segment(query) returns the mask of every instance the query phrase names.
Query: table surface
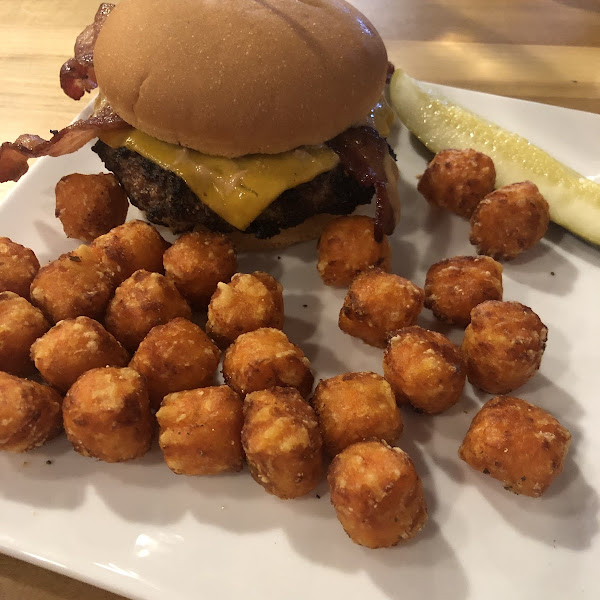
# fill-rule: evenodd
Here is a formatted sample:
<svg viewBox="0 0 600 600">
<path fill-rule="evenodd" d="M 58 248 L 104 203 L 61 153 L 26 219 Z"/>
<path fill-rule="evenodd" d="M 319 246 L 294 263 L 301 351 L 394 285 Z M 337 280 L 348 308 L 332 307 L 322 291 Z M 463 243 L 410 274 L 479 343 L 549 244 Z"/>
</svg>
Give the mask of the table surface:
<svg viewBox="0 0 600 600">
<path fill-rule="evenodd" d="M 385 40 L 390 60 L 418 79 L 600 113 L 600 8 L 596 0 L 413 0 L 350 0 L 370 18 Z M 94 0 L 0 0 L 0 141 L 11 140 L 26 132 L 47 136 L 49 129 L 60 129 L 82 108 L 62 93 L 58 83 L 59 66 L 71 55 L 74 38 L 92 18 L 98 3 Z M 0 554 L 0 598 L 8 600 L 116 600 L 120 597 Z M 14 184 L 0 184 L 0 201 Z"/>
</svg>

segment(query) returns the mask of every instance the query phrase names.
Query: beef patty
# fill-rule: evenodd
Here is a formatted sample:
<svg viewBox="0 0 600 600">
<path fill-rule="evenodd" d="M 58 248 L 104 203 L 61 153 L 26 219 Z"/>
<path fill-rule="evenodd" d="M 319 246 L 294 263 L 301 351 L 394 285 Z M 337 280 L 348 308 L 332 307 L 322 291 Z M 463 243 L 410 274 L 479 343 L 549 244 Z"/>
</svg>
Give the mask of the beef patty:
<svg viewBox="0 0 600 600">
<path fill-rule="evenodd" d="M 176 233 L 188 231 L 199 225 L 204 225 L 213 231 L 232 232 L 234 228 L 198 199 L 182 178 L 138 154 L 123 147 L 115 149 L 99 140 L 92 148 L 100 157 L 108 170 L 113 172 L 127 193 L 132 204 L 144 212 L 150 222 L 167 226 Z M 244 231 L 262 239 L 270 238 L 284 229 L 298 225 L 315 214 L 326 213 L 338 215 L 350 214 L 358 205 L 370 203 L 374 193 L 374 187 L 363 187 L 347 174 L 343 166 L 340 164 L 332 170 L 321 174 L 314 179 L 284 192 L 269 205 Z"/>
</svg>

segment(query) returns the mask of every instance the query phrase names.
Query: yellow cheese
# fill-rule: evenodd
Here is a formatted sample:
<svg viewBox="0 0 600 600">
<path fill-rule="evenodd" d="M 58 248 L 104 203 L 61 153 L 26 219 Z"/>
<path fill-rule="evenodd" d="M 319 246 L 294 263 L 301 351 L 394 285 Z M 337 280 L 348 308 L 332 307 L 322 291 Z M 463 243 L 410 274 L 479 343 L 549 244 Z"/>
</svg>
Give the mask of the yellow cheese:
<svg viewBox="0 0 600 600">
<path fill-rule="evenodd" d="M 313 179 L 319 174 L 333 169 L 339 162 L 337 154 L 324 145 L 303 147 L 280 154 L 270 155 L 251 155 L 233 159 L 212 156 L 158 140 L 136 129 L 123 132 L 105 133 L 101 136 L 104 142 L 114 147 L 124 146 L 180 176 L 194 193 L 211 209 L 234 227 L 243 230 L 281 194 L 286 190 Z"/>
<path fill-rule="evenodd" d="M 192 191 L 209 207 L 223 219 L 240 230 L 245 230 L 255 218 L 259 215 L 283 192 L 313 179 L 318 175 L 334 168 L 339 162 L 339 156 L 325 145 L 305 146 L 283 153 L 271 155 L 262 154 L 250 155 L 232 159 L 208 155 L 176 145 L 163 142 L 133 128 L 125 131 L 105 132 L 100 136 L 103 141 L 113 147 L 125 147 L 139 154 L 181 177 Z M 372 110 L 366 121 L 385 136 L 389 133 L 389 126 L 394 116 L 383 96 L 381 100 Z"/>
</svg>

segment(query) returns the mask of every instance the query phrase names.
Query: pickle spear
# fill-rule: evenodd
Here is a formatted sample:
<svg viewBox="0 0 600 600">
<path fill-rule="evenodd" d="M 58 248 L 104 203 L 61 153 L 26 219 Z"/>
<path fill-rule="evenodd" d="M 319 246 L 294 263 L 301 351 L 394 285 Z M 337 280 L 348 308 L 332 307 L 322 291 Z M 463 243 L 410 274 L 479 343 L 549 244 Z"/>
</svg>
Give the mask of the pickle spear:
<svg viewBox="0 0 600 600">
<path fill-rule="evenodd" d="M 399 117 L 409 130 L 430 150 L 435 153 L 447 148 L 463 149 L 471 148 L 489 155 L 494 162 L 497 176 L 496 187 L 526 180 L 534 182 L 549 203 L 551 220 L 593 244 L 600 244 L 600 184 L 593 182 L 557 160 L 524 138 L 497 125 L 452 102 L 440 94 L 427 90 L 419 82 L 400 70 L 395 70 L 390 85 L 391 102 Z"/>
</svg>

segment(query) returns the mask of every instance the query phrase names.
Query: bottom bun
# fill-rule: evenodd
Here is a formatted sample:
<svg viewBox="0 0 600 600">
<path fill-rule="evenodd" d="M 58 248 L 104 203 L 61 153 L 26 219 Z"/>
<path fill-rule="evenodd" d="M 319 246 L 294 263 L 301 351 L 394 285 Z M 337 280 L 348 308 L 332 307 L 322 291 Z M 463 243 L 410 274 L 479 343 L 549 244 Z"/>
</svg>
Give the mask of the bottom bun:
<svg viewBox="0 0 600 600">
<path fill-rule="evenodd" d="M 270 238 L 260 239 L 253 235 L 237 231 L 225 234 L 233 243 L 237 251 L 246 252 L 259 252 L 267 250 L 287 247 L 291 245 L 306 241 L 317 239 L 320 235 L 322 230 L 328 223 L 339 215 L 320 213 L 309 218 L 299 225 L 285 229 L 278 234 Z"/>
</svg>

